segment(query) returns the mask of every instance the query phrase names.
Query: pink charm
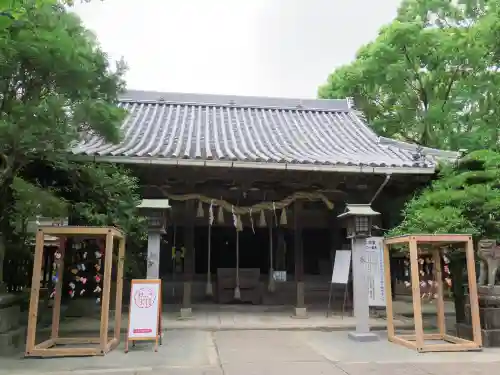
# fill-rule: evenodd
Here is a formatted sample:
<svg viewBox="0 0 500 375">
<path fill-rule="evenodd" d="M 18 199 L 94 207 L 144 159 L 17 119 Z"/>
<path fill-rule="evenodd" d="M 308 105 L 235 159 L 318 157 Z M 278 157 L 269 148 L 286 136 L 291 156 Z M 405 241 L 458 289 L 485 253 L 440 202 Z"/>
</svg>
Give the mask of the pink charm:
<svg viewBox="0 0 500 375">
<path fill-rule="evenodd" d="M 82 284 L 86 284 L 87 280 L 85 277 L 81 277 L 80 280 L 82 283 Z"/>
</svg>

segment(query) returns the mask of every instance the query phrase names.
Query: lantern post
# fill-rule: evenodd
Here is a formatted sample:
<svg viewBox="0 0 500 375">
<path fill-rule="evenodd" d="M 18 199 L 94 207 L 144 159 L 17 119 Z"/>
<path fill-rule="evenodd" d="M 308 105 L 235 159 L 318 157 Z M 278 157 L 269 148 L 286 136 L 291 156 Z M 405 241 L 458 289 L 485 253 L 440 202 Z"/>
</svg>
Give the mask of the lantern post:
<svg viewBox="0 0 500 375">
<path fill-rule="evenodd" d="M 171 208 L 168 199 L 144 199 L 138 207 L 141 214 L 147 217 L 148 227 L 148 237 L 147 260 L 147 279 L 159 279 L 160 248 L 161 240 L 161 235 L 166 233 L 166 217 L 167 209 Z"/>
<path fill-rule="evenodd" d="M 366 271 L 366 255 L 365 257 L 366 238 L 371 237 L 372 219 L 380 213 L 373 210 L 370 204 L 347 204 L 345 212 L 337 217 L 345 220 L 347 231 L 347 238 L 351 239 L 352 247 L 352 264 L 354 315 L 356 320 L 356 328 L 355 332 L 349 332 L 348 336 L 353 340 L 363 342 L 374 341 L 378 341 L 378 336 L 370 331 L 369 322 L 369 302 L 368 285 Z"/>
</svg>

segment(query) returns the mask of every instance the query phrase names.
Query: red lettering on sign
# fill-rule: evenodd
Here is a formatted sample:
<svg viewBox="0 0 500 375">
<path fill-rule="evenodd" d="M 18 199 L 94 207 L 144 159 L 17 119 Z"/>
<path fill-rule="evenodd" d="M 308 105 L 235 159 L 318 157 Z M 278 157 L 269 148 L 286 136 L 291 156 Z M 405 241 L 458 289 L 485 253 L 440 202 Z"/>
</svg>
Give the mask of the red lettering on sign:
<svg viewBox="0 0 500 375">
<path fill-rule="evenodd" d="M 139 333 L 137 334 L 144 333 L 152 333 L 152 329 L 148 329 L 144 328 L 145 329 L 134 329 L 133 332 L 134 334 Z"/>
<path fill-rule="evenodd" d="M 152 307 L 155 301 L 156 297 L 154 293 L 154 290 L 150 288 L 142 288 L 135 292 L 134 299 L 135 305 L 139 308 L 148 308 Z"/>
</svg>

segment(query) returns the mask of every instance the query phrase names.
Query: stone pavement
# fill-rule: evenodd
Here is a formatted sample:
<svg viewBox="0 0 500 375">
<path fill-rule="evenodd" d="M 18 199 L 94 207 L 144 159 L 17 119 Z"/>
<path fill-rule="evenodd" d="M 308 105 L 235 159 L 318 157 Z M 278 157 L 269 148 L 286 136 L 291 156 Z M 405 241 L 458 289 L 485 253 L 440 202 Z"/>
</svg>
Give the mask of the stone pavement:
<svg viewBox="0 0 500 375">
<path fill-rule="evenodd" d="M 355 319 L 347 314 L 342 318 L 339 313 L 325 317 L 325 306 L 308 309 L 309 319 L 294 319 L 290 316 L 294 308 L 281 306 L 277 307 L 244 305 L 197 305 L 193 307 L 193 318 L 188 320 L 180 320 L 177 306 L 166 306 L 167 311 L 163 313 L 162 325 L 165 330 L 189 329 L 213 331 L 228 330 L 264 330 L 269 329 L 292 330 L 343 330 L 355 328 Z M 99 320 L 95 318 L 66 318 L 61 323 L 60 331 L 62 336 L 97 333 L 99 328 Z M 397 327 L 413 329 L 413 323 L 411 319 L 413 309 L 411 300 L 395 300 L 394 305 L 395 323 Z M 371 319 L 370 323 L 373 330 L 386 330 L 385 310 L 384 310 L 382 317 Z M 434 303 L 423 303 L 422 308 L 424 315 L 435 314 L 436 308 Z M 127 326 L 128 312 L 123 312 L 122 332 Z M 447 301 L 444 306 L 447 313 L 453 313 L 453 304 Z M 110 318 L 110 327 L 114 326 L 114 318 Z"/>
<path fill-rule="evenodd" d="M 349 340 L 346 332 L 249 330 L 241 331 L 223 331 L 215 332 L 191 330 L 175 330 L 165 333 L 164 343 L 158 353 L 153 352 L 151 343 L 143 343 L 128 354 L 123 353 L 123 346 L 104 357 L 91 358 L 37 359 L 0 359 L 0 375 L 33 375 L 37 374 L 82 375 L 88 374 L 135 375 L 287 375 L 365 375 L 369 374 L 378 375 L 468 375 L 494 373 L 500 371 L 500 349 L 486 349 L 482 352 L 452 353 L 431 353 L 421 354 L 388 342 L 384 332 L 379 332 L 382 341 L 369 343 L 356 343 Z"/>
</svg>

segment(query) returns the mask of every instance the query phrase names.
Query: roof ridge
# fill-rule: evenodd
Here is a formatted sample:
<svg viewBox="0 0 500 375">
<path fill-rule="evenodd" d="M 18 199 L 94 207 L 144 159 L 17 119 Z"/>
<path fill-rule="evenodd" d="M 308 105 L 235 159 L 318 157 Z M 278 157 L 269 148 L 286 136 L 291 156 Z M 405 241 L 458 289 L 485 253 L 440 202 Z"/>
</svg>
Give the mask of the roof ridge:
<svg viewBox="0 0 500 375">
<path fill-rule="evenodd" d="M 175 104 L 201 106 L 215 106 L 230 107 L 253 108 L 264 108 L 277 109 L 300 110 L 333 111 L 346 112 L 350 110 L 349 104 L 347 99 L 303 99 L 285 98 L 229 95 L 204 94 L 182 93 L 166 93 L 151 91 L 128 90 L 120 96 L 119 101 L 125 103 L 170 104 Z"/>
<path fill-rule="evenodd" d="M 189 106 L 210 107 L 237 108 L 276 110 L 310 111 L 319 112 L 349 112 L 352 110 L 346 109 L 337 109 L 309 107 L 304 107 L 303 105 L 291 106 L 283 106 L 261 105 L 227 104 L 223 104 L 207 102 L 172 101 L 162 100 L 145 100 L 123 99 L 119 99 L 119 103 L 132 103 L 143 104 L 166 105 L 176 105 Z"/>
</svg>

